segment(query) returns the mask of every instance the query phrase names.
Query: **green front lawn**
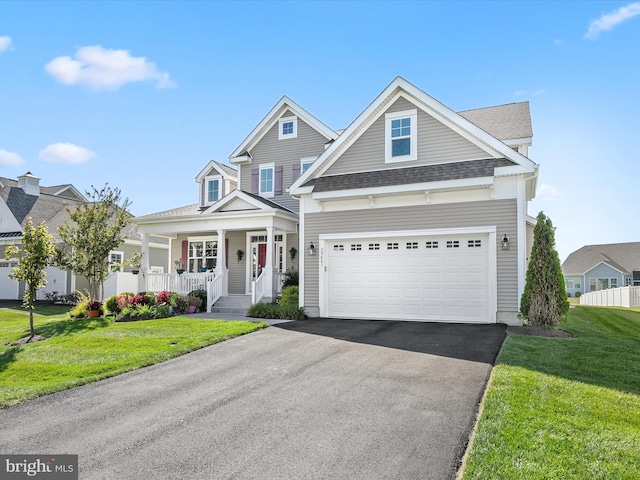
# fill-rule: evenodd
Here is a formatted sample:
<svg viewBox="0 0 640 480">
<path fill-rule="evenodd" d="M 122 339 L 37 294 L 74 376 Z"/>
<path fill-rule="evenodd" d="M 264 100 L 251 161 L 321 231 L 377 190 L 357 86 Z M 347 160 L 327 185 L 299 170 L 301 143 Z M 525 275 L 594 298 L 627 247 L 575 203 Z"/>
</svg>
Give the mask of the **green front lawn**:
<svg viewBox="0 0 640 480">
<path fill-rule="evenodd" d="M 480 419 L 460 478 L 467 479 L 640 479 L 640 312 L 627 309 L 592 307 L 571 308 L 567 320 L 561 324 L 561 328 L 577 336 L 571 340 L 509 335 L 498 358 L 487 390 Z"/>
<path fill-rule="evenodd" d="M 5 407 L 34 397 L 88 383 L 172 358 L 211 344 L 219 342 L 265 327 L 266 323 L 234 322 L 182 317 L 136 322 L 114 323 L 109 318 L 85 319 L 68 319 L 68 308 L 50 307 L 38 307 L 34 320 L 37 335 L 46 336 L 47 340 L 13 347 L 9 345 L 29 334 L 28 313 L 23 309 L 0 308 L 0 407 Z"/>
</svg>

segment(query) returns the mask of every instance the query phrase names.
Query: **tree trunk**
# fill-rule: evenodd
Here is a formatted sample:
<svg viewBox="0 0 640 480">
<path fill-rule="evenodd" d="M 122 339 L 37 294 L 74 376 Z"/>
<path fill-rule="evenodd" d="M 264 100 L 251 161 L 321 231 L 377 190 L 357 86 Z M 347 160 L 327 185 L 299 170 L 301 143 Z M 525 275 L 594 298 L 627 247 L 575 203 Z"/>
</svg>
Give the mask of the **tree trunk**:
<svg viewBox="0 0 640 480">
<path fill-rule="evenodd" d="M 30 321 L 30 331 L 31 335 L 29 339 L 29 341 L 35 336 L 35 332 L 33 318 L 33 301 L 31 301 L 29 305 Z"/>
</svg>

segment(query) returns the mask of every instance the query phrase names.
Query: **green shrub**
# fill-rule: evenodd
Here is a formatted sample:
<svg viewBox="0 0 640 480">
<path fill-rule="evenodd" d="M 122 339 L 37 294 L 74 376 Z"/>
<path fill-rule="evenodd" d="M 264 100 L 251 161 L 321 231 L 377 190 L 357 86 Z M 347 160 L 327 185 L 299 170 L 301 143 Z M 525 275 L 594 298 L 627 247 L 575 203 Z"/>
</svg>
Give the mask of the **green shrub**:
<svg viewBox="0 0 640 480">
<path fill-rule="evenodd" d="M 282 290 L 280 305 L 285 305 L 289 306 L 289 305 L 293 306 L 298 307 L 299 299 L 299 287 L 294 285 L 286 286 Z"/>
<path fill-rule="evenodd" d="M 118 313 L 120 312 L 120 308 L 117 303 L 118 295 L 115 295 L 108 298 L 105 303 L 106 308 L 108 312 L 114 313 Z"/>
<path fill-rule="evenodd" d="M 189 305 L 185 297 L 182 296 L 178 294 L 175 295 L 175 298 L 172 293 L 172 299 L 171 301 L 176 305 L 173 305 L 176 312 L 177 313 L 184 313 Z"/>
<path fill-rule="evenodd" d="M 206 290 L 202 289 L 199 289 L 191 291 L 191 292 L 187 295 L 197 297 L 201 299 L 201 301 L 200 305 L 194 305 L 198 307 L 200 312 L 204 312 L 206 310 L 207 300 L 207 294 Z"/>
<path fill-rule="evenodd" d="M 73 318 L 80 318 L 87 317 L 88 313 L 87 304 L 88 306 L 88 300 L 84 300 L 77 304 L 69 313 L 70 317 Z"/>
<path fill-rule="evenodd" d="M 284 275 L 283 288 L 290 286 L 298 286 L 299 284 L 299 274 L 298 270 L 297 270 L 292 267 L 286 271 Z"/>
<path fill-rule="evenodd" d="M 251 305 L 247 313 L 247 316 L 257 318 L 261 318 L 276 319 L 280 318 L 279 315 L 279 306 L 274 304 L 268 303 L 258 303 Z"/>
<path fill-rule="evenodd" d="M 579 291 L 575 293 L 575 297 L 578 298 L 581 296 L 581 291 L 580 293 Z"/>
<path fill-rule="evenodd" d="M 186 298 L 187 304 L 190 306 L 195 306 L 197 310 L 198 309 L 202 306 L 202 300 L 200 297 L 196 296 L 188 295 Z"/>
<path fill-rule="evenodd" d="M 571 297 L 571 293 L 567 291 L 567 297 L 570 298 Z"/>
<path fill-rule="evenodd" d="M 304 309 L 300 308 L 296 305 L 284 304 L 258 303 L 251 305 L 247 313 L 247 317 L 271 319 L 277 319 L 300 320 L 305 318 L 306 316 Z"/>
<path fill-rule="evenodd" d="M 286 305 L 279 305 L 279 317 L 277 317 L 281 319 L 292 320 L 303 320 L 306 316 L 304 309 L 299 307 L 297 305 L 290 305 L 284 304 Z"/>
</svg>

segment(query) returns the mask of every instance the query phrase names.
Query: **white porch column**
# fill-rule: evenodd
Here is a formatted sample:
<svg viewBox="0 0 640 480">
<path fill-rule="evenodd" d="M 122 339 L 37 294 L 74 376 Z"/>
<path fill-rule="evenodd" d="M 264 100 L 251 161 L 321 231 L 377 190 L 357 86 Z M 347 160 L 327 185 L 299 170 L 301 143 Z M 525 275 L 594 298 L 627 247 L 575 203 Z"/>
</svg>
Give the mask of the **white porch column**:
<svg viewBox="0 0 640 480">
<path fill-rule="evenodd" d="M 220 228 L 217 232 L 218 238 L 217 243 L 217 247 L 216 268 L 217 274 L 225 275 L 224 283 L 223 288 L 223 295 L 228 295 L 228 276 L 227 278 L 228 267 L 226 264 L 226 230 Z"/>
<path fill-rule="evenodd" d="M 268 301 L 272 301 L 275 299 L 273 278 L 275 269 L 275 258 L 274 227 L 267 227 L 267 241 L 265 265 L 263 272 L 265 276 L 265 290 L 270 293 Z"/>
<path fill-rule="evenodd" d="M 142 292 L 147 290 L 146 281 L 146 277 L 150 270 L 149 257 L 149 235 L 142 233 L 141 236 L 141 252 L 142 256 L 141 261 L 141 270 L 138 276 L 138 291 Z"/>
</svg>

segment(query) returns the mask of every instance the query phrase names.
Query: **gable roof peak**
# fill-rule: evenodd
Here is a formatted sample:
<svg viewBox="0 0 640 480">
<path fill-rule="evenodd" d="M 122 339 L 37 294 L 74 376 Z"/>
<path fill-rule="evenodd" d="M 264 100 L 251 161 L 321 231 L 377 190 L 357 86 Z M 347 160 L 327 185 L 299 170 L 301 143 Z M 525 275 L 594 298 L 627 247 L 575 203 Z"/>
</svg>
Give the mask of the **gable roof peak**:
<svg viewBox="0 0 640 480">
<path fill-rule="evenodd" d="M 319 133 L 329 140 L 334 140 L 338 138 L 338 134 L 290 98 L 284 95 L 280 99 L 261 121 L 232 153 L 229 157 L 231 163 L 251 162 L 250 151 L 258 142 L 281 117 L 284 112 L 288 109 L 295 115 L 313 128 Z"/>
</svg>

